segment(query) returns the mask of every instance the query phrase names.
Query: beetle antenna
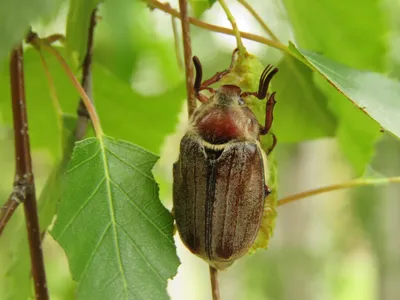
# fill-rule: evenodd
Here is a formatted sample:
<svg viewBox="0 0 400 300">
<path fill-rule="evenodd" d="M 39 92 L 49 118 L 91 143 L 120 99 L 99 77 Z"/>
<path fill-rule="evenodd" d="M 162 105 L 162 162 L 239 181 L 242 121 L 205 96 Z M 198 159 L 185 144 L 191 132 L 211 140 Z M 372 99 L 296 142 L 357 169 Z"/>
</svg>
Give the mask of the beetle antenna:
<svg viewBox="0 0 400 300">
<path fill-rule="evenodd" d="M 264 70 L 260 77 L 259 88 L 257 95 L 257 96 L 259 99 L 263 99 L 266 97 L 270 81 L 271 81 L 274 75 L 278 72 L 278 68 L 273 68 L 273 66 L 272 65 L 268 65 Z M 271 70 L 272 68 L 272 72 Z"/>
<path fill-rule="evenodd" d="M 202 78 L 202 66 L 198 57 L 197 56 L 193 56 L 193 61 L 196 71 L 196 75 L 194 84 L 194 88 L 196 95 L 197 96 L 200 90 Z"/>
</svg>

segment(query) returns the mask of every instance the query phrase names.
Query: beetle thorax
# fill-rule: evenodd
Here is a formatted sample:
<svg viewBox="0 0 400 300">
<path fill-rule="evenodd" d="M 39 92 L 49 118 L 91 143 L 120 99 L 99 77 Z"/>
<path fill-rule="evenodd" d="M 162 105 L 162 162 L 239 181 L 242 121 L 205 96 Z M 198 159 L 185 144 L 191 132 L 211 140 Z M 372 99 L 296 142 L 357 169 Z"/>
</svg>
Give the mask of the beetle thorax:
<svg viewBox="0 0 400 300">
<path fill-rule="evenodd" d="M 208 102 L 203 104 L 197 109 L 192 118 L 190 123 L 193 130 L 198 134 L 207 142 L 213 144 L 224 144 L 233 141 L 256 141 L 258 138 L 260 129 L 256 118 L 248 107 L 239 103 L 242 101 L 237 93 L 227 93 L 226 90 L 220 88 L 216 94 L 210 98 Z"/>
</svg>

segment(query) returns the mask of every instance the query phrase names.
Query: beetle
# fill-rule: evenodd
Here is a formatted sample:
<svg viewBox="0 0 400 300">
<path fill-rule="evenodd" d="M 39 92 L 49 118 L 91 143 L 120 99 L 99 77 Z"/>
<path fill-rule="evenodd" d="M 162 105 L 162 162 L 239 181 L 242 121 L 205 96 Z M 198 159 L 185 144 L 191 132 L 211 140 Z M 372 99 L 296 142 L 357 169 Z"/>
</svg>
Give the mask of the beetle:
<svg viewBox="0 0 400 300">
<path fill-rule="evenodd" d="M 190 117 L 188 130 L 181 141 L 179 158 L 173 167 L 173 209 L 177 229 L 184 244 L 190 251 L 204 260 L 216 269 L 222 270 L 230 266 L 233 262 L 247 253 L 254 242 L 261 224 L 265 199 L 271 192 L 267 184 L 269 176 L 268 171 L 267 157 L 260 145 L 260 136 L 268 133 L 272 124 L 275 101 L 275 93 L 267 94 L 269 83 L 278 70 L 270 65 L 265 68 L 260 78 L 258 92 L 242 92 L 239 86 L 225 84 L 214 90 L 210 86 L 229 73 L 229 69 L 215 74 L 212 78 L 202 82 L 202 66 L 196 55 L 193 60 L 196 71 L 194 86 L 196 98 L 202 103 Z M 252 94 L 261 100 L 267 97 L 265 125 L 261 127 L 252 111 L 246 106 L 244 98 Z M 200 93 L 204 89 L 211 93 L 210 97 Z M 274 141 L 269 153 L 277 143 L 274 135 Z"/>
</svg>

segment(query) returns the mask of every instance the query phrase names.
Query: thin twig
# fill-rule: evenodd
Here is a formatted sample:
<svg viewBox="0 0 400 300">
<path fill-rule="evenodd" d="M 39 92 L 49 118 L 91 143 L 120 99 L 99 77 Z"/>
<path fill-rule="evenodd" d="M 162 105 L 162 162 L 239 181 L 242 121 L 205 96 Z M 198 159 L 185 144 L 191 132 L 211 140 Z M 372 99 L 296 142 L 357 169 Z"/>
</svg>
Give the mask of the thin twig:
<svg viewBox="0 0 400 300">
<path fill-rule="evenodd" d="M 294 55 L 289 51 L 288 47 L 279 42 L 269 39 L 265 38 L 261 36 L 250 33 L 240 31 L 240 36 L 246 39 L 251 40 L 267 45 L 283 51 L 291 55 Z M 231 29 L 214 25 L 204 22 L 198 19 L 189 17 L 189 21 L 192 25 L 209 30 L 210 31 L 217 32 L 234 36 L 234 31 Z M 147 0 L 148 6 L 159 9 L 175 17 L 180 18 L 179 12 L 174 9 L 167 3 L 162 3 L 156 0 Z"/>
<path fill-rule="evenodd" d="M 47 288 L 45 271 L 41 243 L 40 231 L 38 219 L 34 179 L 32 167 L 28 129 L 27 113 L 26 108 L 23 66 L 23 54 L 22 43 L 12 51 L 10 65 L 12 105 L 14 126 L 16 169 L 14 184 L 14 192 L 19 189 L 25 193 L 25 198 L 23 202 L 28 235 L 29 244 L 36 299 L 45 300 L 49 298 Z"/>
<path fill-rule="evenodd" d="M 88 34 L 86 54 L 83 62 L 82 73 L 82 77 L 81 84 L 86 93 L 91 101 L 93 102 L 92 83 L 92 61 L 93 49 L 94 31 L 96 24 L 96 15 L 97 9 L 94 9 L 91 15 L 90 25 L 88 29 Z M 77 112 L 78 116 L 76 129 L 75 136 L 77 140 L 81 140 L 85 137 L 87 129 L 88 124 L 90 117 L 86 107 L 81 97 L 78 107 Z"/>
<path fill-rule="evenodd" d="M 8 199 L 5 204 L 1 207 L 0 212 L 0 237 L 6 225 L 16 209 L 23 200 L 24 199 L 20 199 L 13 191 Z"/>
<path fill-rule="evenodd" d="M 218 0 L 226 15 L 228 19 L 231 24 L 234 34 L 236 38 L 237 47 L 239 52 L 239 54 L 244 55 L 246 52 L 246 50 L 241 39 L 240 31 L 239 30 L 236 23 L 235 19 L 229 9 L 225 1 L 226 0 Z"/>
<path fill-rule="evenodd" d="M 269 27 L 263 20 L 260 16 L 250 4 L 245 0 L 238 0 L 252 15 L 259 23 L 261 26 L 267 33 L 271 38 L 271 39 L 275 41 L 279 41 L 278 37 L 277 37 Z"/>
<path fill-rule="evenodd" d="M 193 87 L 194 80 L 193 76 L 192 55 L 189 20 L 187 8 L 187 0 L 179 0 L 180 14 L 181 23 L 182 27 L 182 32 L 184 55 L 186 82 L 187 97 L 188 111 L 189 117 L 191 116 L 196 108 L 196 99 L 194 93 L 194 85 Z"/>
<path fill-rule="evenodd" d="M 219 284 L 218 279 L 218 270 L 210 266 L 209 268 L 210 272 L 210 276 L 212 293 L 212 299 L 215 300 L 220 300 Z"/>
<path fill-rule="evenodd" d="M 370 179 L 358 179 L 338 184 L 331 185 L 303 192 L 289 196 L 283 198 L 278 201 L 278 206 L 279 206 L 299 200 L 308 197 L 336 190 L 344 189 L 363 186 L 376 185 L 380 185 L 390 183 L 400 183 L 400 177 L 388 177 L 390 178 Z"/>
<path fill-rule="evenodd" d="M 178 31 L 175 18 L 174 16 L 171 16 L 171 21 L 174 38 L 174 42 L 175 50 L 176 57 L 179 69 L 182 70 L 184 69 L 184 64 L 183 66 L 181 51 L 180 44 L 180 40 Z"/>
<path fill-rule="evenodd" d="M 55 56 L 71 81 L 84 103 L 87 109 L 94 128 L 97 136 L 102 136 L 103 132 L 98 115 L 91 101 L 85 91 L 80 84 L 73 73 L 71 69 L 68 65 L 65 60 L 56 49 L 46 43 L 42 43 L 41 46 Z"/>
</svg>

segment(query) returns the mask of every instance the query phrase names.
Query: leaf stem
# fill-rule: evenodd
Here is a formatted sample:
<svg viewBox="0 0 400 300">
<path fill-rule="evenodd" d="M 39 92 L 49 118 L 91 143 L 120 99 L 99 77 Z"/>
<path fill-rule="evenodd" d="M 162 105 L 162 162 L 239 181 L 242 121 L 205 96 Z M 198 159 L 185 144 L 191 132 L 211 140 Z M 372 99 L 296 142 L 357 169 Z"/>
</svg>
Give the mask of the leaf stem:
<svg viewBox="0 0 400 300">
<path fill-rule="evenodd" d="M 101 127 L 100 121 L 96 112 L 95 108 L 92 103 L 85 91 L 80 84 L 64 59 L 59 53 L 59 52 L 50 45 L 46 43 L 41 42 L 41 46 L 42 46 L 48 51 L 55 56 L 66 73 L 72 82 L 72 83 L 78 92 L 86 107 L 96 133 L 97 138 L 103 136 L 103 131 Z"/>
<path fill-rule="evenodd" d="M 88 30 L 88 34 L 86 54 L 83 63 L 82 72 L 82 76 L 81 85 L 88 96 L 91 102 L 93 103 L 92 81 L 92 59 L 93 51 L 94 29 L 95 29 L 97 16 L 96 17 L 97 7 L 92 11 L 90 23 Z M 90 116 L 84 102 L 81 97 L 78 105 L 77 112 L 78 116 L 76 129 L 75 136 L 77 140 L 81 140 L 85 137 Z"/>
<path fill-rule="evenodd" d="M 10 69 L 10 78 L 12 101 L 13 118 L 15 145 L 15 158 L 16 168 L 13 193 L 20 192 L 22 197 L 16 199 L 23 199 L 25 215 L 29 244 L 36 299 L 44 300 L 49 299 L 47 288 L 43 256 L 42 252 L 40 231 L 38 219 L 34 177 L 32 167 L 29 139 L 24 83 L 23 60 L 23 53 L 22 44 L 20 44 L 11 52 Z M 9 199 L 14 199 L 12 194 Z"/>
<path fill-rule="evenodd" d="M 291 55 L 294 55 L 290 51 L 288 47 L 280 42 L 265 38 L 261 36 L 250 33 L 240 31 L 240 36 L 246 39 L 255 41 L 272 47 L 278 49 Z M 189 17 L 189 22 L 193 25 L 211 31 L 225 34 L 235 36 L 234 30 L 227 28 L 218 26 L 207 23 L 195 18 Z M 150 7 L 159 9 L 177 18 L 181 18 L 179 12 L 174 9 L 167 3 L 162 3 L 156 0 L 147 0 L 147 2 Z"/>
<path fill-rule="evenodd" d="M 308 197 L 328 192 L 336 190 L 344 189 L 363 186 L 374 185 L 380 185 L 390 183 L 400 183 L 400 176 L 398 177 L 394 177 L 375 179 L 357 179 L 342 183 L 327 186 L 303 192 L 289 196 L 283 198 L 278 201 L 278 206 L 281 206 L 285 204 L 289 203 Z"/>
<path fill-rule="evenodd" d="M 279 40 L 278 38 L 269 27 L 263 20 L 260 16 L 250 4 L 245 0 L 238 0 L 238 2 L 242 4 L 252 15 L 259 23 L 261 26 L 271 38 L 273 40 L 279 42 Z"/>
<path fill-rule="evenodd" d="M 218 270 L 211 266 L 209 267 L 211 284 L 212 298 L 214 300 L 220 300 L 219 284 L 218 279 Z"/>
<path fill-rule="evenodd" d="M 237 26 L 236 21 L 229 9 L 225 1 L 226 0 L 218 0 L 226 15 L 231 24 L 234 34 L 236 38 L 237 47 L 239 51 L 239 54 L 242 55 L 246 54 L 247 51 L 242 42 L 240 32 Z"/>
<path fill-rule="evenodd" d="M 188 111 L 189 117 L 191 116 L 196 108 L 196 99 L 194 95 L 193 77 L 192 54 L 190 34 L 190 30 L 188 13 L 187 8 L 187 0 L 179 0 L 180 16 L 182 28 L 182 32 L 184 55 L 186 82 L 187 97 Z"/>
</svg>

